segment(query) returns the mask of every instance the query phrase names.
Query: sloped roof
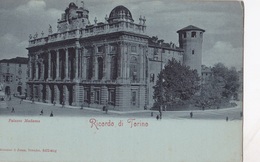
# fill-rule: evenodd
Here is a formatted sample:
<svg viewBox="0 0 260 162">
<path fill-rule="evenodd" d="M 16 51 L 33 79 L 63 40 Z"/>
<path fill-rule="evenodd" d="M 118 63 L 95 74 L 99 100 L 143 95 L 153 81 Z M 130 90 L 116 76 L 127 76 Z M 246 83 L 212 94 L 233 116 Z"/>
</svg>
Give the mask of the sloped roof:
<svg viewBox="0 0 260 162">
<path fill-rule="evenodd" d="M 205 32 L 205 30 L 192 25 L 190 25 L 177 31 L 177 33 L 184 31 L 198 30 L 204 32 Z"/>
<path fill-rule="evenodd" d="M 0 63 L 12 63 L 23 64 L 27 64 L 28 62 L 28 58 L 22 57 L 15 57 L 17 58 L 8 59 L 4 59 L 0 60 Z"/>
</svg>

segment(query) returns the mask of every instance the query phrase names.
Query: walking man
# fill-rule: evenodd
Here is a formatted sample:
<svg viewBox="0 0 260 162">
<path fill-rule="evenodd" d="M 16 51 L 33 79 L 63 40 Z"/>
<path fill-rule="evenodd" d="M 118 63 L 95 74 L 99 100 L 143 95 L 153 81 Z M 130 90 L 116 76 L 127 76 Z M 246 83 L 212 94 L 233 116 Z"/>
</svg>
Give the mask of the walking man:
<svg viewBox="0 0 260 162">
<path fill-rule="evenodd" d="M 14 107 L 12 107 L 11 113 L 15 113 Z"/>
</svg>

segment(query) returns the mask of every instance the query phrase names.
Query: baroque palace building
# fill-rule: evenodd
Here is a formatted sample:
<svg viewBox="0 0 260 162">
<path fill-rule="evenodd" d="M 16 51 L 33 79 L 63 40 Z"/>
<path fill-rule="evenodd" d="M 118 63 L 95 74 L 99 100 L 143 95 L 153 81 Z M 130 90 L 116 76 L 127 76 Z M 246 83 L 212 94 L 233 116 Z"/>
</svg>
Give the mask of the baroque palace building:
<svg viewBox="0 0 260 162">
<path fill-rule="evenodd" d="M 153 87 L 156 82 L 158 74 L 169 59 L 174 58 L 180 62 L 197 70 L 200 75 L 201 71 L 202 43 L 204 30 L 191 25 L 178 31 L 180 48 L 172 43 L 166 43 L 156 37 L 149 37 L 146 33 L 146 21 L 145 17 L 140 17 L 138 23 L 134 22 L 131 12 L 125 6 L 118 6 L 113 9 L 109 15 L 105 17 L 105 22 L 97 22 L 95 17 L 94 24 L 90 24 L 89 17 L 89 11 L 83 7 L 79 7 L 74 3 L 70 3 L 68 7 L 58 20 L 57 25 L 57 31 L 55 34 L 50 25 L 49 32 L 47 36 L 42 32 L 40 37 L 37 33 L 33 36 L 30 36 L 28 51 L 29 61 L 29 79 L 27 83 L 28 94 L 27 98 L 43 102 L 79 106 L 87 106 L 100 108 L 108 104 L 110 109 L 119 110 L 131 110 L 142 109 L 146 106 L 149 107 L 153 106 Z"/>
</svg>

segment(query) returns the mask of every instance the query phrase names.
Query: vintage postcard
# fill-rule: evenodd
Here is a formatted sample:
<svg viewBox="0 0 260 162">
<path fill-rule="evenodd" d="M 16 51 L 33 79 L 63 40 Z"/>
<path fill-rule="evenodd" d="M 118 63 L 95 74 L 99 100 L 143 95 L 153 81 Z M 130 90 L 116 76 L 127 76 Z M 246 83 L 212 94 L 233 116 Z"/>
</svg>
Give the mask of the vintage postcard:
<svg viewBox="0 0 260 162">
<path fill-rule="evenodd" d="M 151 162 L 159 161 L 170 162 L 243 162 L 243 140 L 242 136 L 243 124 L 243 61 L 244 5 L 242 1 L 172 1 L 168 0 L 152 1 L 135 0 L 131 1 L 121 0 L 72 0 L 36 0 L 6 1 L 2 0 L 0 10 L 0 121 L 0 161 L 16 162 L 29 161 L 38 162 L 42 161 L 57 162 L 69 161 L 112 162 L 130 162 L 134 161 Z"/>
</svg>

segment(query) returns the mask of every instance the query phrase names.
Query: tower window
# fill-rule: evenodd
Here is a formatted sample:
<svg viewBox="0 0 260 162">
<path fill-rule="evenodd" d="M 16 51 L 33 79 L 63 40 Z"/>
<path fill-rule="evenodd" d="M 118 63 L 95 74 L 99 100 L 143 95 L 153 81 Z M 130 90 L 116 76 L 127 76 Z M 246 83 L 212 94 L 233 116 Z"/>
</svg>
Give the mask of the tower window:
<svg viewBox="0 0 260 162">
<path fill-rule="evenodd" d="M 99 46 L 97 49 L 98 53 L 102 53 L 103 51 L 103 46 Z"/>
<path fill-rule="evenodd" d="M 137 52 L 136 47 L 137 46 L 131 46 L 131 52 L 136 53 Z"/>
<path fill-rule="evenodd" d="M 196 36 L 196 32 L 192 32 L 192 38 L 195 38 Z"/>
<path fill-rule="evenodd" d="M 192 52 L 193 56 L 195 53 L 195 51 L 193 49 Z"/>
<path fill-rule="evenodd" d="M 186 36 L 186 33 L 183 33 L 183 38 L 186 38 L 187 34 Z"/>
</svg>

